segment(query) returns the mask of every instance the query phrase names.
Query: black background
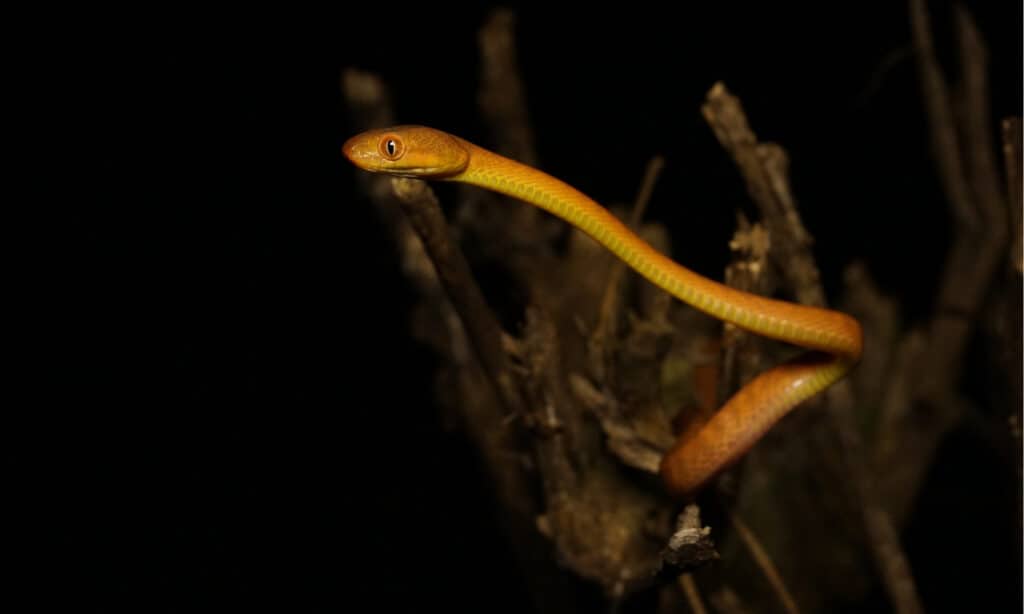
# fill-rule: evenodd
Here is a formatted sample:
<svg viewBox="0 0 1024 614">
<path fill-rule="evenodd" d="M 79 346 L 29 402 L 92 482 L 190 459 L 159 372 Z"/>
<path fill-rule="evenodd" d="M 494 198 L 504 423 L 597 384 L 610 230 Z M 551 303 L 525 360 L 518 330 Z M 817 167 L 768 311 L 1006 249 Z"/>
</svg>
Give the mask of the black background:
<svg viewBox="0 0 1024 614">
<path fill-rule="evenodd" d="M 338 82 L 345 66 L 377 71 L 391 86 L 400 122 L 430 124 L 488 145 L 488 136 L 476 110 L 477 68 L 475 32 L 491 7 L 478 5 L 336 9 L 332 14 L 91 12 L 62 16 L 44 40 L 23 49 L 24 63 L 41 58 L 38 147 L 50 158 L 38 186 L 46 236 L 29 254 L 43 269 L 34 332 L 46 376 L 10 456 L 16 478 L 29 487 L 42 528 L 23 531 L 37 545 L 50 596 L 72 597 L 80 609 L 150 611 L 237 610 L 340 611 L 367 597 L 376 608 L 529 611 L 521 580 L 492 518 L 486 484 L 468 443 L 442 424 L 433 403 L 431 353 L 409 340 L 408 311 L 412 298 L 378 219 L 354 185 L 355 171 L 339 156 L 340 143 L 363 127 L 350 124 Z M 582 11 L 522 5 L 518 22 L 520 60 L 543 168 L 609 204 L 631 200 L 648 157 L 660 152 L 668 161 L 648 214 L 672 228 L 675 258 L 712 277 L 721 276 L 736 209 L 751 210 L 734 168 L 699 116 L 705 91 L 720 79 L 741 98 L 760 138 L 783 143 L 792 157 L 793 183 L 830 292 L 835 296 L 843 266 L 862 259 L 913 321 L 929 307 L 949 233 L 946 206 L 928 151 L 928 134 L 903 2 L 713 8 L 632 3 Z M 969 436 L 952 437 L 905 536 L 925 604 L 938 611 L 973 604 L 979 595 L 1020 603 L 1011 474 Z M 994 118 L 1021 113 L 1021 5 L 995 2 L 973 7 L 991 49 Z M 955 70 L 948 3 L 936 3 L 935 28 L 941 58 Z M 981 535 L 969 541 L 949 540 L 949 527 L 969 525 Z M 886 607 L 880 591 L 864 605 Z"/>
</svg>

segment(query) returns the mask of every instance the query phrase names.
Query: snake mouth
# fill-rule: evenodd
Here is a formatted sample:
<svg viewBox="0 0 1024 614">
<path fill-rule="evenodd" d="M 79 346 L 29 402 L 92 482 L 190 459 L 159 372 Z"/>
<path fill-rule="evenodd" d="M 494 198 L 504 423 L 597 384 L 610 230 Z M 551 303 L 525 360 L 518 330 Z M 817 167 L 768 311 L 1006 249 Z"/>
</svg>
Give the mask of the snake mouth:
<svg viewBox="0 0 1024 614">
<path fill-rule="evenodd" d="M 446 180 L 459 174 L 462 169 L 454 169 L 446 167 L 419 167 L 417 168 L 404 169 L 400 171 L 389 171 L 393 174 L 405 177 L 412 178 L 438 180 Z"/>
</svg>

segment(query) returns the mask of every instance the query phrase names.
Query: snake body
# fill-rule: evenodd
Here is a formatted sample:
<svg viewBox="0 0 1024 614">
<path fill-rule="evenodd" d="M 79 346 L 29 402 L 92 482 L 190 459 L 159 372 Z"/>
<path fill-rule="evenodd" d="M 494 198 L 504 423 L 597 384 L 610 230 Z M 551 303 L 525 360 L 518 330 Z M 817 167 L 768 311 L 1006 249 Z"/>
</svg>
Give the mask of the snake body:
<svg viewBox="0 0 1024 614">
<path fill-rule="evenodd" d="M 651 282 L 700 311 L 753 333 L 807 348 L 810 352 L 759 375 L 736 393 L 707 422 L 687 430 L 661 460 L 660 473 L 669 492 L 678 496 L 692 495 L 717 474 L 743 456 L 760 437 L 791 409 L 844 377 L 860 358 L 863 343 L 860 324 L 845 313 L 771 299 L 739 291 L 697 274 L 658 252 L 606 209 L 575 188 L 535 168 L 496 154 L 443 131 L 421 126 L 398 126 L 365 132 L 346 141 L 342 151 L 355 166 L 373 172 L 424 179 L 463 182 L 513 197 L 545 210 L 582 230 Z"/>
</svg>

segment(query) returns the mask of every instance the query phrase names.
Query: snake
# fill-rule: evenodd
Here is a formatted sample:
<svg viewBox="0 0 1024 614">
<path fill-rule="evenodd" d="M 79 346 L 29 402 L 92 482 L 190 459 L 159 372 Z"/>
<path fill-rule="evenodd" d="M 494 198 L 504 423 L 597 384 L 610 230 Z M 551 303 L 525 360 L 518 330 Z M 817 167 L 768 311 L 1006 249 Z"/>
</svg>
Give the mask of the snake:
<svg viewBox="0 0 1024 614">
<path fill-rule="evenodd" d="M 803 348 L 805 352 L 756 376 L 739 389 L 712 415 L 683 430 L 660 459 L 659 474 L 668 494 L 678 497 L 693 497 L 721 472 L 738 462 L 779 420 L 797 406 L 843 379 L 860 360 L 864 339 L 859 321 L 843 312 L 771 298 L 738 290 L 703 276 L 662 254 L 603 206 L 571 185 L 534 167 L 509 158 L 438 129 L 414 124 L 364 131 L 346 140 L 341 152 L 356 167 L 369 172 L 434 181 L 460 182 L 505 195 L 542 209 L 584 232 L 647 280 L 693 308 L 745 331 Z"/>
</svg>

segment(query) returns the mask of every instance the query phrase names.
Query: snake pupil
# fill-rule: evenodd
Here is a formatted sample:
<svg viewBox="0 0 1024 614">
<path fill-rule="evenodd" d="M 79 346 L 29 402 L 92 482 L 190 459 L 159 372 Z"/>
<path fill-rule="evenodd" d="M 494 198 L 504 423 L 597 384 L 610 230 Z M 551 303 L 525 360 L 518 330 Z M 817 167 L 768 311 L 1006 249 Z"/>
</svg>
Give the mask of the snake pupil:
<svg viewBox="0 0 1024 614">
<path fill-rule="evenodd" d="M 380 138 L 378 142 L 378 151 L 379 155 L 391 161 L 396 161 L 404 155 L 404 146 L 401 139 L 396 135 L 389 134 Z"/>
</svg>

